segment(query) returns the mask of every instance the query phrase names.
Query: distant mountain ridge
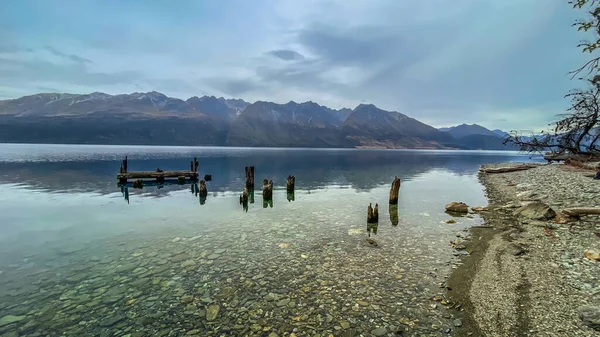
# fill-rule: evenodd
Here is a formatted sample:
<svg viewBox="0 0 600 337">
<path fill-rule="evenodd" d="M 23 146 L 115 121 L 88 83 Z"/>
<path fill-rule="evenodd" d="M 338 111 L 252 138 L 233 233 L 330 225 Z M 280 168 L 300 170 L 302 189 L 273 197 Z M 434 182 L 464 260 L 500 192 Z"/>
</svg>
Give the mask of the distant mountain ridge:
<svg viewBox="0 0 600 337">
<path fill-rule="evenodd" d="M 491 130 L 477 124 L 460 124 L 460 125 L 444 128 L 437 129 L 451 135 L 461 144 L 467 148 L 472 149 L 501 150 L 520 150 L 515 144 L 504 144 L 504 139 L 509 136 L 509 134 L 499 129 Z"/>
<path fill-rule="evenodd" d="M 186 100 L 169 97 L 161 93 L 154 92 L 113 95 L 97 92 L 87 94 L 43 93 L 0 102 L 0 142 L 47 143 L 182 145 L 244 146 L 279 147 L 354 147 L 464 149 L 474 148 L 460 139 L 473 130 L 495 134 L 485 128 L 461 125 L 441 131 L 401 113 L 382 110 L 371 104 L 361 104 L 353 109 L 333 109 L 311 102 L 298 103 L 291 101 L 284 104 L 262 101 L 250 103 L 240 99 L 230 99 L 212 96 L 192 97 Z"/>
</svg>

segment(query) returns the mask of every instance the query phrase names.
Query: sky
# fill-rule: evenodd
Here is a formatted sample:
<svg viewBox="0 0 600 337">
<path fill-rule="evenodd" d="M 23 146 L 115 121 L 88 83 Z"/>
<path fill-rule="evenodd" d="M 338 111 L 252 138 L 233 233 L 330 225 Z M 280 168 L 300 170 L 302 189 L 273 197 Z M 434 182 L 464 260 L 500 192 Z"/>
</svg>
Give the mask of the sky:
<svg viewBox="0 0 600 337">
<path fill-rule="evenodd" d="M 362 103 L 372 103 L 383 109 L 400 112 L 436 127 L 475 122 L 491 129 L 536 131 L 545 127 L 568 107 L 569 101 L 563 97 L 571 89 L 582 86 L 567 73 L 583 64 L 589 56 L 582 54 L 576 44 L 586 37 L 570 25 L 577 19 L 585 17 L 585 11 L 572 9 L 566 0 L 186 0 L 171 1 L 144 0 L 8 0 L 0 2 L 0 100 L 43 92 L 87 93 L 97 91 L 113 94 L 153 91 L 184 99 L 194 96 L 211 95 L 243 99 L 250 102 L 264 100 L 278 103 L 312 101 L 332 108 L 353 107 Z"/>
</svg>

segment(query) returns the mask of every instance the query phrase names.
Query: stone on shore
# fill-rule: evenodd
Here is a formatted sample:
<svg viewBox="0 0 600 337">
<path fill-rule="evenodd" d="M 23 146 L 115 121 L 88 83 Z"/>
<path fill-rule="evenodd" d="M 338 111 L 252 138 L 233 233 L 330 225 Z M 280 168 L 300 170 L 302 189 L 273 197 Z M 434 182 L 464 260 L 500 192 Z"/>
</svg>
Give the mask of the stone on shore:
<svg viewBox="0 0 600 337">
<path fill-rule="evenodd" d="M 581 306 L 577 309 L 579 313 L 580 317 L 585 324 L 594 329 L 600 331 L 600 306 L 591 306 L 587 305 L 585 306 Z"/>
<path fill-rule="evenodd" d="M 457 213 L 468 213 L 469 207 L 468 205 L 462 202 L 451 202 L 445 206 L 445 210 L 448 212 Z"/>
<path fill-rule="evenodd" d="M 529 204 L 528 204 L 519 208 L 515 211 L 515 215 L 519 215 L 526 218 L 534 220 L 548 220 L 553 218 L 556 216 L 556 212 L 552 208 L 546 204 L 541 202 L 534 202 Z"/>
</svg>

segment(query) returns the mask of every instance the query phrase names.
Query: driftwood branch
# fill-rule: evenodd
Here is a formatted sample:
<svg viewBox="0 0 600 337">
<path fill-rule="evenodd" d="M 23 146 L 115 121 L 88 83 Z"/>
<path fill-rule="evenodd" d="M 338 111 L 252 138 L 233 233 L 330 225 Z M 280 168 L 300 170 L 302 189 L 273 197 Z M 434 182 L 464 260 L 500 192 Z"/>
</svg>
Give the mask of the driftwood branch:
<svg viewBox="0 0 600 337">
<path fill-rule="evenodd" d="M 600 207 L 595 207 L 597 208 L 569 208 L 562 210 L 563 214 L 569 217 L 578 218 L 582 216 L 589 215 L 600 215 Z"/>
<path fill-rule="evenodd" d="M 489 168 L 480 168 L 479 172 L 488 173 L 502 173 L 518 171 L 527 170 L 536 167 L 540 165 L 518 165 L 520 166 L 509 167 Z"/>
</svg>

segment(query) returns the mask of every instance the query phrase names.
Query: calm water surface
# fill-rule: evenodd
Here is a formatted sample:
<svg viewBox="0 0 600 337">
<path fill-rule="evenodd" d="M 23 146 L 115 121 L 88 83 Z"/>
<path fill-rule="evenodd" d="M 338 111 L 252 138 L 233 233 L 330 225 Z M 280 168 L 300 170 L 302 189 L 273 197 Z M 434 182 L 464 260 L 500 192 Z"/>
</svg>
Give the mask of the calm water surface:
<svg viewBox="0 0 600 337">
<path fill-rule="evenodd" d="M 0 336 L 276 336 L 359 336 L 386 335 L 402 329 L 405 335 L 445 335 L 455 326 L 445 307 L 431 298 L 445 294 L 439 285 L 458 259 L 448 243 L 465 229 L 480 222 L 479 218 L 460 217 L 455 224 L 445 224 L 444 205 L 452 201 L 463 201 L 470 205 L 486 205 L 486 199 L 476 176 L 479 165 L 486 163 L 532 160 L 526 156 L 508 152 L 282 149 L 42 145 L 0 145 L 0 203 L 3 215 L 0 224 Z M 115 180 L 123 156 L 129 156 L 129 170 L 187 169 L 191 158 L 198 156 L 200 174 L 212 174 L 207 201 L 201 203 L 189 184 L 127 190 L 127 197 Z M 257 190 L 247 212 L 239 204 L 239 195 L 244 185 L 244 166 L 255 165 Z M 377 248 L 367 244 L 366 207 L 379 202 L 379 225 L 371 236 L 378 242 Z M 389 187 L 395 175 L 402 179 L 398 210 L 388 208 Z M 273 204 L 264 207 L 260 187 L 263 178 L 273 179 L 275 187 Z M 285 177 L 296 175 L 296 191 L 292 201 L 285 192 Z M 397 214 L 398 225 L 391 224 Z"/>
</svg>

